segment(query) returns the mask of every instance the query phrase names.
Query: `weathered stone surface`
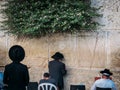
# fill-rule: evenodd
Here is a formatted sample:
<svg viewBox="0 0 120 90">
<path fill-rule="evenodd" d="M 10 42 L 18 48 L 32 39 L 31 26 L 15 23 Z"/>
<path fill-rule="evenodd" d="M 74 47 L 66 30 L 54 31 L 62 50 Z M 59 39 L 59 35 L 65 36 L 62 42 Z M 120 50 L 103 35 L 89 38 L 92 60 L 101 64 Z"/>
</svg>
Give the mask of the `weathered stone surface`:
<svg viewBox="0 0 120 90">
<path fill-rule="evenodd" d="M 64 78 L 65 86 L 65 90 L 69 90 L 71 84 L 85 84 L 86 88 L 86 90 L 90 90 L 91 87 L 94 82 L 94 77 L 99 76 L 101 76 L 100 75 L 99 71 L 105 69 L 103 68 L 108 68 L 112 70 L 113 74 L 112 78 L 115 82 L 118 88 L 118 90 L 120 90 L 120 85 L 119 87 L 120 81 L 120 32 L 116 29 L 120 29 L 119 21 L 119 14 L 120 16 L 119 9 L 119 5 L 120 1 L 118 0 L 91 0 L 93 6 L 100 7 L 101 5 L 101 8 L 99 12 L 103 14 L 103 17 L 98 19 L 100 23 L 106 25 L 101 27 L 101 29 L 96 32 L 92 32 L 94 31 L 78 34 L 73 35 L 67 34 L 60 34 L 52 35 L 48 37 L 43 37 L 39 39 L 28 39 L 26 38 L 18 39 L 14 36 L 6 34 L 5 33 L 1 31 L 2 27 L 0 27 L 0 65 L 5 65 L 11 62 L 11 61 L 8 56 L 8 51 L 11 46 L 16 44 L 20 45 L 25 49 L 26 55 L 25 59 L 21 62 L 28 66 L 30 75 L 30 81 L 35 81 L 39 82 L 39 81 L 42 77 L 43 73 L 48 71 L 48 61 L 52 60 L 51 56 L 56 52 L 58 51 L 63 53 L 65 57 L 65 60 L 63 61 L 66 65 L 67 70 L 67 74 Z M 1 18 L 2 16 L 0 12 L 0 14 L 0 20 L 2 20 Z M 1 2 L 3 1 L 0 1 L 0 9 L 1 7 Z M 0 68 L 0 70 L 2 69 L 3 72 L 3 69 L 4 68 Z"/>
<path fill-rule="evenodd" d="M 110 47 L 110 59 L 109 59 L 111 63 L 111 67 L 117 67 L 113 69 L 118 69 L 116 68 L 120 67 L 120 38 L 119 40 L 120 36 L 120 31 L 115 31 L 117 32 L 111 33 L 113 32 L 109 33 Z"/>
<path fill-rule="evenodd" d="M 100 10 L 98 12 L 103 15 L 102 18 L 95 19 L 99 22 L 100 22 L 101 25 L 105 25 L 100 27 L 100 28 L 106 30 L 104 29 L 109 30 L 119 30 L 120 28 L 120 17 L 119 19 L 120 15 L 120 1 L 118 0 L 91 0 L 92 4 L 91 3 L 92 6 L 100 8 Z"/>
<path fill-rule="evenodd" d="M 0 34 L 0 66 L 4 66 L 6 64 L 6 60 L 7 58 L 6 57 L 7 53 L 6 49 L 7 51 L 7 46 L 6 37 L 4 33 L 2 31 Z"/>
</svg>

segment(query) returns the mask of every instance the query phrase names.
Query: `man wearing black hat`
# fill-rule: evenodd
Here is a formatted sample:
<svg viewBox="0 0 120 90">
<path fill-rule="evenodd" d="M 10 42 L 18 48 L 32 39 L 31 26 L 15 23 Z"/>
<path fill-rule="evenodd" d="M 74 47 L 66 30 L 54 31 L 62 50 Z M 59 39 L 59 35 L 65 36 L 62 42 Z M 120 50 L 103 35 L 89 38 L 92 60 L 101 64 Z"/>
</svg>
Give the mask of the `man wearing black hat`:
<svg viewBox="0 0 120 90">
<path fill-rule="evenodd" d="M 51 78 L 55 79 L 58 87 L 58 90 L 62 90 L 64 87 L 63 77 L 66 73 L 66 69 L 65 64 L 61 62 L 64 58 L 63 54 L 59 52 L 57 52 L 51 57 L 55 60 L 53 60 L 49 62 L 49 66 L 47 67 L 49 67 L 49 71 Z"/>
<path fill-rule="evenodd" d="M 22 47 L 18 45 L 15 45 L 11 47 L 9 51 L 9 56 L 10 58 L 13 62 L 5 66 L 4 74 L 3 79 L 4 84 L 5 84 L 9 87 L 5 90 L 26 90 L 26 86 L 28 85 L 29 81 L 29 75 L 27 66 L 19 62 L 23 60 L 25 56 L 25 52 L 23 48 Z"/>
<path fill-rule="evenodd" d="M 99 72 L 102 74 L 102 78 L 95 81 L 95 82 L 91 88 L 91 90 L 117 90 L 115 83 L 110 79 L 110 77 L 112 74 L 109 69 L 104 69 L 104 70 Z"/>
</svg>

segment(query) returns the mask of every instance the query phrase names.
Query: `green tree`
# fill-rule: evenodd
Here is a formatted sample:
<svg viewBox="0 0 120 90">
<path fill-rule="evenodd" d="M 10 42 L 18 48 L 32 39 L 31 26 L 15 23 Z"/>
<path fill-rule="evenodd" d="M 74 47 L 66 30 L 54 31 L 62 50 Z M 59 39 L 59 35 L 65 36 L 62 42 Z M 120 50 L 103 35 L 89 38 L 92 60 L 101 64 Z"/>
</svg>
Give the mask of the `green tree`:
<svg viewBox="0 0 120 90">
<path fill-rule="evenodd" d="M 98 23 L 93 20 L 93 18 L 101 16 L 96 12 L 97 10 L 97 9 L 90 6 L 90 2 L 84 2 L 81 0 L 5 0 L 8 2 L 4 5 L 7 7 L 3 10 L 7 18 L 7 20 L 3 22 L 5 27 L 9 28 L 7 29 L 9 33 L 12 33 L 18 36 L 35 37 L 39 37 L 54 33 L 73 33 L 78 32 L 81 30 L 86 30 L 88 31 L 92 29 L 96 29 Z"/>
</svg>

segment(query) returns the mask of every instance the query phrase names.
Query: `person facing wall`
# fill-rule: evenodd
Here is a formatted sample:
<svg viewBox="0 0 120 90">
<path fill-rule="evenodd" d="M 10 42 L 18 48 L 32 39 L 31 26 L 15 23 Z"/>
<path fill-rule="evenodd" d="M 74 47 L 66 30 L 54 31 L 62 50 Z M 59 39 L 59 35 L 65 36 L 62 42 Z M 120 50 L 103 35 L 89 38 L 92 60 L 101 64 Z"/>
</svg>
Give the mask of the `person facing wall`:
<svg viewBox="0 0 120 90">
<path fill-rule="evenodd" d="M 9 50 L 9 57 L 12 61 L 12 63 L 6 65 L 5 67 L 3 79 L 3 82 L 6 86 L 7 84 L 7 90 L 26 90 L 26 86 L 28 85 L 29 81 L 29 74 L 27 66 L 21 63 L 20 62 L 24 59 L 25 55 L 25 52 L 23 48 L 19 45 L 16 45 L 12 46 Z"/>
<path fill-rule="evenodd" d="M 95 81 L 92 87 L 91 86 L 91 90 L 103 90 L 102 88 L 104 88 L 104 90 L 112 90 L 117 90 L 115 83 L 110 79 L 110 77 L 113 73 L 109 71 L 111 70 L 108 69 L 104 69 L 104 70 L 99 72 L 102 74 L 102 78 Z"/>
<path fill-rule="evenodd" d="M 55 79 L 53 79 L 51 78 L 49 73 L 45 72 L 43 75 L 43 80 L 42 78 L 39 82 L 39 84 L 44 83 L 49 83 L 53 84 L 57 86 Z"/>
<path fill-rule="evenodd" d="M 50 60 L 48 65 L 49 71 L 51 78 L 55 79 L 58 87 L 58 90 L 62 90 L 64 87 L 64 85 L 63 76 L 67 74 L 65 73 L 67 73 L 65 64 L 62 62 L 61 62 L 64 58 L 63 54 L 59 52 L 57 52 L 52 56 L 51 57 L 51 58 L 55 59 L 51 61 Z"/>
</svg>

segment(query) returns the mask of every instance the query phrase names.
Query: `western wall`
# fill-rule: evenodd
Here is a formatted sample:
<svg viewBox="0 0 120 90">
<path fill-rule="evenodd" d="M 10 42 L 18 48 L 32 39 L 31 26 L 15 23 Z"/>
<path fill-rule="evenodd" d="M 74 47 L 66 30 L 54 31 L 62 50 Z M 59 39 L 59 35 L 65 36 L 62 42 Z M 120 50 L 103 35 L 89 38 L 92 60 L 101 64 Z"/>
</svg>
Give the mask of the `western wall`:
<svg viewBox="0 0 120 90">
<path fill-rule="evenodd" d="M 75 84 L 75 85 L 84 84 L 86 88 L 86 90 L 90 90 L 91 87 L 94 82 L 94 77 L 99 76 L 101 76 L 100 75 L 99 71 L 105 69 L 103 68 L 107 68 L 110 69 L 113 73 L 112 79 L 114 80 L 118 88 L 118 90 L 120 90 L 120 38 L 120 8 L 120 1 L 118 0 L 91 0 L 92 4 L 91 5 L 96 7 L 100 7 L 99 13 L 103 14 L 104 15 L 100 18 L 96 18 L 96 20 L 103 26 L 99 26 L 97 31 L 85 32 L 78 34 L 59 34 L 43 37 L 39 39 L 32 39 L 24 38 L 18 39 L 14 36 L 3 32 L 1 26 L 0 29 L 0 65 L 1 71 L 4 71 L 4 66 L 9 63 L 11 62 L 11 61 L 8 56 L 8 51 L 11 46 L 16 44 L 20 45 L 25 49 L 26 55 L 25 59 L 21 62 L 27 65 L 29 69 L 30 79 L 31 82 L 38 82 L 42 78 L 42 74 L 47 71 L 48 71 L 48 62 L 53 59 L 50 57 L 56 52 L 58 51 L 63 53 L 65 57 L 65 60 L 63 61 L 66 65 L 67 70 L 67 74 L 64 78 L 65 88 L 64 90 L 68 90 L 70 89 L 70 85 Z M 4 0 L 0 0 L 0 9 L 3 9 L 2 4 L 4 4 Z M 3 15 L 4 14 L 0 13 L 0 21 L 4 20 Z"/>
</svg>

